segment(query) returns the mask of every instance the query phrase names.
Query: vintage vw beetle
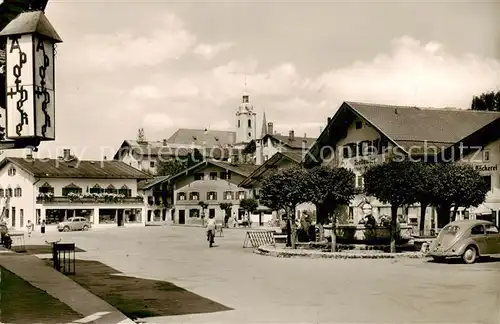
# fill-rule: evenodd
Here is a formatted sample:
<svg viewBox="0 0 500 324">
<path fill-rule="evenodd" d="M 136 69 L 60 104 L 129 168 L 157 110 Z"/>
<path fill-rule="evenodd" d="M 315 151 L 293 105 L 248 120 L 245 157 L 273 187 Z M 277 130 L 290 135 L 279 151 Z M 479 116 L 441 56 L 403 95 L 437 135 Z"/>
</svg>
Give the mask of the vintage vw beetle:
<svg viewBox="0 0 500 324">
<path fill-rule="evenodd" d="M 500 254 L 500 236 L 499 229 L 491 222 L 480 220 L 460 220 L 449 223 L 441 230 L 438 236 L 431 244 L 427 255 L 432 257 L 435 261 L 441 261 L 448 257 L 461 257 L 465 263 L 470 264 L 474 263 L 480 256 L 485 256 L 495 254 Z"/>
</svg>

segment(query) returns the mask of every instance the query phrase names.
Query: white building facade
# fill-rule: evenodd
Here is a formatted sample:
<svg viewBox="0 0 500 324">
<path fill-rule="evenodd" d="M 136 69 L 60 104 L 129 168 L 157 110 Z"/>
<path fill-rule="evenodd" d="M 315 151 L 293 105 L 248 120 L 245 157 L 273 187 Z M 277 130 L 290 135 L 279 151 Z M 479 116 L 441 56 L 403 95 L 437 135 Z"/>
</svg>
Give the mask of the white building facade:
<svg viewBox="0 0 500 324">
<path fill-rule="evenodd" d="M 48 229 L 73 216 L 85 217 L 90 221 L 93 227 L 145 225 L 146 211 L 143 196 L 138 196 L 137 187 L 138 180 L 144 179 L 149 176 L 121 162 L 113 161 L 44 160 L 29 158 L 5 158 L 0 169 L 0 205 L 2 221 L 14 230 L 24 230 L 28 221 L 39 226 L 44 219 Z"/>
</svg>

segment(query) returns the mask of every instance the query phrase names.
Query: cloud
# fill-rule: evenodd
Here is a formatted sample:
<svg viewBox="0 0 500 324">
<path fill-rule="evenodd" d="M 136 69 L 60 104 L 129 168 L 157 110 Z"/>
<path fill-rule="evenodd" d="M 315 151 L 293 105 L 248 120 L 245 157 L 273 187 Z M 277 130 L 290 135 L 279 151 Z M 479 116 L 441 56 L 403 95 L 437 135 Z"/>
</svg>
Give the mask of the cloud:
<svg viewBox="0 0 500 324">
<path fill-rule="evenodd" d="M 472 97 L 485 91 L 498 89 L 500 78 L 500 62 L 471 54 L 461 55 L 453 55 L 445 50 L 444 46 L 435 41 L 424 44 L 408 36 L 404 36 L 393 41 L 391 51 L 387 53 L 381 53 L 372 59 L 364 62 L 355 62 L 349 66 L 329 71 L 319 76 L 310 86 L 310 90 L 320 93 L 326 98 L 334 98 L 340 101 L 365 101 L 379 103 L 423 106 L 468 108 Z"/>
<path fill-rule="evenodd" d="M 148 34 L 118 33 L 113 35 L 107 34 L 98 34 L 88 35 L 84 37 L 79 42 L 78 50 L 73 52 L 82 59 L 79 63 L 85 68 L 93 67 L 103 69 L 108 71 L 145 66 L 155 66 L 165 61 L 170 60 L 177 59 L 189 51 L 196 41 L 196 37 L 186 29 L 183 22 L 173 14 L 168 13 L 163 15 L 160 19 L 155 19 L 155 28 Z M 73 57 L 73 61 L 79 61 Z"/>
<path fill-rule="evenodd" d="M 209 60 L 213 58 L 220 53 L 229 49 L 234 46 L 234 43 L 228 42 L 220 42 L 222 43 L 212 44 L 208 44 L 202 43 L 197 45 L 195 49 L 194 48 L 193 53 L 198 55 L 202 57 L 207 60 Z"/>
<path fill-rule="evenodd" d="M 179 117 L 172 117 L 169 115 L 162 113 L 149 113 L 144 116 L 142 124 L 145 129 L 152 132 L 159 132 L 170 128 L 175 127 L 179 128 L 189 124 L 185 118 Z"/>
</svg>

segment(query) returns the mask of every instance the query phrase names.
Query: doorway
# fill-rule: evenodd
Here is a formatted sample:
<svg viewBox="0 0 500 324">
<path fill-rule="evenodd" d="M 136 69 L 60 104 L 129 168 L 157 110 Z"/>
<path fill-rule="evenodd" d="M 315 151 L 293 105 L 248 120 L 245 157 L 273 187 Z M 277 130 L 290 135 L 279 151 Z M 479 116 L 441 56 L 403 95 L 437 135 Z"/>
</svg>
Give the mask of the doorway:
<svg viewBox="0 0 500 324">
<path fill-rule="evenodd" d="M 147 217 L 147 222 L 151 222 L 152 211 L 150 210 L 148 210 Z"/>
<path fill-rule="evenodd" d="M 185 224 L 185 210 L 179 210 L 179 224 Z"/>
<path fill-rule="evenodd" d="M 215 209 L 209 209 L 209 217 L 211 218 L 215 217 Z"/>
<path fill-rule="evenodd" d="M 124 210 L 122 209 L 118 209 L 117 212 L 117 224 L 120 228 L 120 226 L 124 226 Z"/>
</svg>

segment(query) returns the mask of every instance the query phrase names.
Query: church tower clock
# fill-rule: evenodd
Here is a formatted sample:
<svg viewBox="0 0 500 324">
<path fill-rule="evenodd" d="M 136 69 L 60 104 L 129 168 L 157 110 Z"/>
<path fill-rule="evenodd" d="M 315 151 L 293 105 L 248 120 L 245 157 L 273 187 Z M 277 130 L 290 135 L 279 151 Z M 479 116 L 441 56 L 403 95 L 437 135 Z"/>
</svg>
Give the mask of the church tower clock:
<svg viewBox="0 0 500 324">
<path fill-rule="evenodd" d="M 236 143 L 241 144 L 248 143 L 257 138 L 256 135 L 257 133 L 256 116 L 253 105 L 249 101 L 249 96 L 246 92 L 242 96 L 242 101 L 238 108 L 236 115 Z"/>
</svg>

